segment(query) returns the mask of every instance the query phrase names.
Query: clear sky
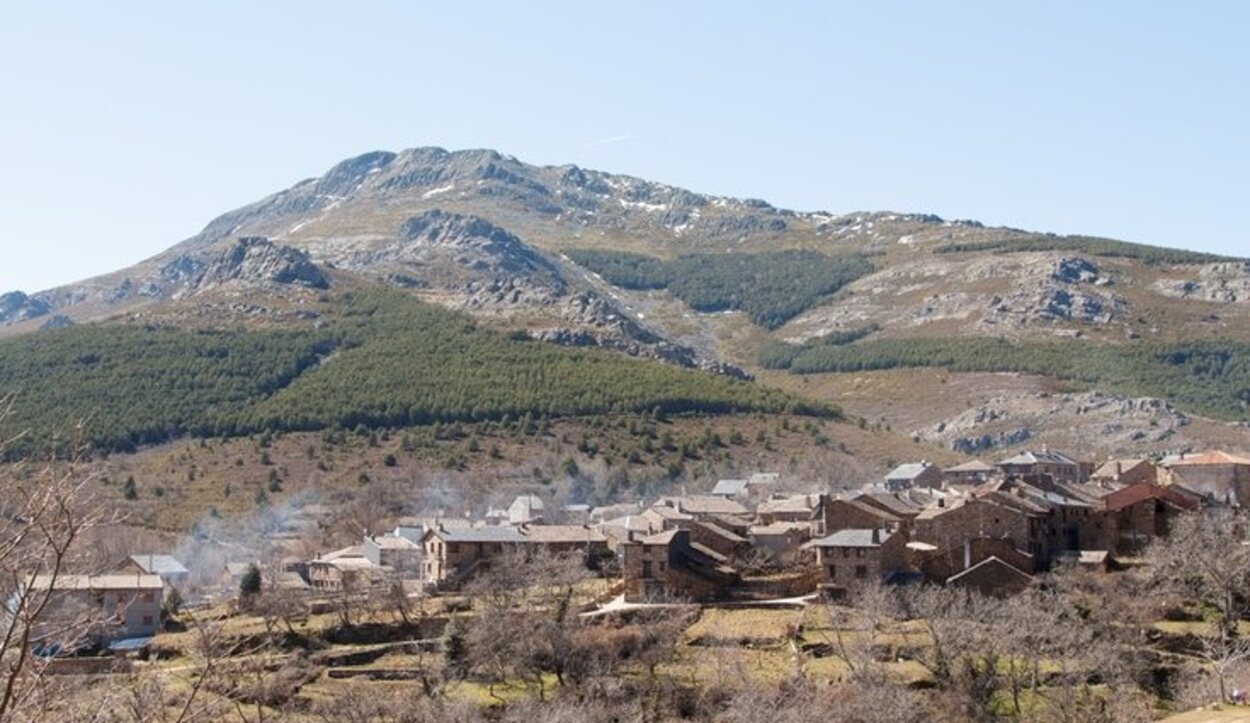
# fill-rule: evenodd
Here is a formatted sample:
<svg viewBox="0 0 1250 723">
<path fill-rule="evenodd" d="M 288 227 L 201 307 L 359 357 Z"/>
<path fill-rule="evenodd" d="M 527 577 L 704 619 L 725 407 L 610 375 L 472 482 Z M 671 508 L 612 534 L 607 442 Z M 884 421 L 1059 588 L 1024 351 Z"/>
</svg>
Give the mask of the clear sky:
<svg viewBox="0 0 1250 723">
<path fill-rule="evenodd" d="M 575 163 L 721 194 L 759 197 L 796 210 L 911 210 L 1040 230 L 1086 233 L 1225 253 L 1250 254 L 1245 215 L 1250 208 L 1250 2 L 768 2 L 318 2 L 10 2 L 0 10 L 0 288 L 32 291 L 129 265 L 193 234 L 214 215 L 323 172 L 340 159 L 373 149 L 490 147 L 538 164 Z"/>
</svg>

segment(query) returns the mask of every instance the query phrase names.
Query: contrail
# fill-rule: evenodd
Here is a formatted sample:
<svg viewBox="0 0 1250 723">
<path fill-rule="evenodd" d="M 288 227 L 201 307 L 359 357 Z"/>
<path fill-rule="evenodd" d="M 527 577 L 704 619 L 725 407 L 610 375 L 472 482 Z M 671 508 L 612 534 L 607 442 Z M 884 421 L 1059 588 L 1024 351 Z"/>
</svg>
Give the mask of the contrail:
<svg viewBox="0 0 1250 723">
<path fill-rule="evenodd" d="M 605 138 L 589 142 L 576 147 L 578 150 L 602 146 L 621 142 L 632 138 L 632 134 L 624 134 Z"/>
</svg>

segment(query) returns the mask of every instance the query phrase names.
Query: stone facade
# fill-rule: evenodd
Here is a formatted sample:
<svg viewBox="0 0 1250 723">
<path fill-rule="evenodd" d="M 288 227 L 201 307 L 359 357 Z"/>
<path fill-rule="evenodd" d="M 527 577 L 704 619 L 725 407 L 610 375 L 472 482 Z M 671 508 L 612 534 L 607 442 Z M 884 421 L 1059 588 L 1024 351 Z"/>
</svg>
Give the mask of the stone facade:
<svg viewBox="0 0 1250 723">
<path fill-rule="evenodd" d="M 722 598 L 740 578 L 721 555 L 692 542 L 690 530 L 670 530 L 665 532 L 643 538 L 623 546 L 623 573 L 626 602 L 641 602 L 669 600 L 706 601 Z"/>
<path fill-rule="evenodd" d="M 830 598 L 842 598 L 864 584 L 884 581 L 888 575 L 905 569 L 907 556 L 905 535 L 898 533 L 893 533 L 879 529 L 852 529 L 843 530 L 811 543 L 817 553 L 816 563 L 820 579 L 820 587 Z"/>
</svg>

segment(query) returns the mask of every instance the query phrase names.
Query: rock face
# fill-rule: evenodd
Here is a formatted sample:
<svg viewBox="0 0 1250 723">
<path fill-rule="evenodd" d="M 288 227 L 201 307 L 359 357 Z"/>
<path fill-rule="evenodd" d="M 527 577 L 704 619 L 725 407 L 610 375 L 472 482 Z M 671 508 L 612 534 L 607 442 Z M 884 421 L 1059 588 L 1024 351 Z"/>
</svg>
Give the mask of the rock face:
<svg viewBox="0 0 1250 723">
<path fill-rule="evenodd" d="M 297 249 L 272 243 L 268 239 L 257 237 L 243 237 L 210 262 L 203 266 L 197 275 L 186 284 L 191 290 L 199 291 L 232 282 L 268 282 L 317 289 L 329 289 L 329 281 L 319 268 L 311 261 L 306 253 Z M 168 270 L 171 266 L 192 267 L 196 262 L 179 260 L 164 268 Z"/>
<path fill-rule="evenodd" d="M 1250 303 L 1250 262 L 1210 264 L 1200 268 L 1194 277 L 1181 280 L 1162 280 L 1157 283 L 1157 288 L 1164 294 L 1178 298 L 1199 300 L 1208 302 L 1228 304 Z"/>
<path fill-rule="evenodd" d="M 49 304 L 39 297 L 32 297 L 20 291 L 15 291 L 0 295 L 0 324 L 14 323 L 46 315 L 52 310 Z"/>
<path fill-rule="evenodd" d="M 934 425 L 914 432 L 913 436 L 923 440 L 940 443 L 962 453 L 977 454 L 1021 444 L 1036 437 L 1039 431 L 1062 429 L 1079 430 L 1080 434 L 1098 436 L 1101 445 L 1127 448 L 1136 443 L 1158 443 L 1175 434 L 1176 430 L 1189 424 L 1188 417 L 1163 400 L 1152 398 L 1133 398 L 1097 392 L 1075 394 L 1036 394 L 997 397 Z"/>
</svg>

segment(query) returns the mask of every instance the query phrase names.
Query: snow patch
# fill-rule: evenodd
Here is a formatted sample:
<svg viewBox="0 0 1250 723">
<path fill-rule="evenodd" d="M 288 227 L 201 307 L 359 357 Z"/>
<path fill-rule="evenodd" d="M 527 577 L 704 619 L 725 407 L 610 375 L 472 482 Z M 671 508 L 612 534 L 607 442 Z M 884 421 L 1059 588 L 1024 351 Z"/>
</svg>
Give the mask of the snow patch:
<svg viewBox="0 0 1250 723">
<path fill-rule="evenodd" d="M 630 208 L 639 209 L 651 213 L 664 212 L 669 210 L 668 204 L 651 204 L 644 202 L 639 202 L 629 201 L 622 199 L 618 199 L 618 203 L 625 208 Z"/>
<path fill-rule="evenodd" d="M 441 194 L 454 190 L 456 184 L 452 183 L 445 186 L 438 187 L 430 190 L 422 194 L 422 199 L 427 200 Z"/>
</svg>

